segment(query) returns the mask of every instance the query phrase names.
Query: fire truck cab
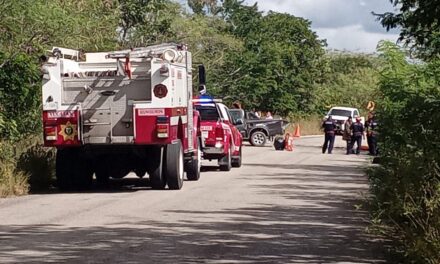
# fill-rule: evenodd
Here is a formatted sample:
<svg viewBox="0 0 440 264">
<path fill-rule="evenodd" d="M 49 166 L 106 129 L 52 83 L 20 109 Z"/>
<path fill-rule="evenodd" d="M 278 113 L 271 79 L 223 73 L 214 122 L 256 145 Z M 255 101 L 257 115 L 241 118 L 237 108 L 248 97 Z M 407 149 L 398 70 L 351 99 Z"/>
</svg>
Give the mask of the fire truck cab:
<svg viewBox="0 0 440 264">
<path fill-rule="evenodd" d="M 192 67 L 191 54 L 184 45 L 168 43 L 159 45 L 112 52 L 86 53 L 84 61 L 76 50 L 54 48 L 43 67 L 43 86 L 42 90 L 44 137 L 45 146 L 57 148 L 56 171 L 58 186 L 61 190 L 82 189 L 90 187 L 94 174 L 98 183 L 105 184 L 109 178 L 121 178 L 134 171 L 139 178 L 148 174 L 152 189 L 182 189 L 185 171 L 188 180 L 198 180 L 200 176 L 200 118 L 198 112 L 193 110 L 192 99 Z"/>
</svg>

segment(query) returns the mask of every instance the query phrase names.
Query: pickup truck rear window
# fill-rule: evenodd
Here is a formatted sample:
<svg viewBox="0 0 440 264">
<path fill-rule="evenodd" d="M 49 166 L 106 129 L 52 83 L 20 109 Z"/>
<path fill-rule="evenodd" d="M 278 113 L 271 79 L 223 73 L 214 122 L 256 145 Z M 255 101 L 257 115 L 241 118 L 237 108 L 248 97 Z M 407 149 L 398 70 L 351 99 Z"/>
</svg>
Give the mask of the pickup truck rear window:
<svg viewBox="0 0 440 264">
<path fill-rule="evenodd" d="M 199 111 L 201 118 L 202 121 L 217 121 L 219 118 L 220 117 L 217 109 L 215 106 L 211 106 L 196 105 L 195 108 Z"/>
</svg>

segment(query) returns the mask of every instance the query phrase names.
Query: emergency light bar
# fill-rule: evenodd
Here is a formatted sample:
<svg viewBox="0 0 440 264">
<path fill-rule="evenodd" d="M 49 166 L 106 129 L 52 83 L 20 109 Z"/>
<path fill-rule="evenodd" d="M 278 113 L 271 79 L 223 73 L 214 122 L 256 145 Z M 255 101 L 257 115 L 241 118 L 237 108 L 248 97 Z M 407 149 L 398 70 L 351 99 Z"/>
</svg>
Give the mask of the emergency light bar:
<svg viewBox="0 0 440 264">
<path fill-rule="evenodd" d="M 211 95 L 204 94 L 192 99 L 193 103 L 211 104 L 224 102 L 223 101 L 222 99 L 215 99 L 210 96 Z"/>
<path fill-rule="evenodd" d="M 205 98 L 202 98 L 198 99 L 193 99 L 193 103 L 203 103 L 201 104 L 206 103 L 222 103 L 222 100 L 220 99 Z"/>
</svg>

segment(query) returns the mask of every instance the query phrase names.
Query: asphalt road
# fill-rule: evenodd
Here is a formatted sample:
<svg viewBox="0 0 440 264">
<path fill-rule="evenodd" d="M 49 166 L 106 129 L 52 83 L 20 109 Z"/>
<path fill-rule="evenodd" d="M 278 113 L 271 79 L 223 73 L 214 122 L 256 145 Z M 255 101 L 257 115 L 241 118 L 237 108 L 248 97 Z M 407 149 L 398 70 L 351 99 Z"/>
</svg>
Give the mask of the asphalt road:
<svg viewBox="0 0 440 264">
<path fill-rule="evenodd" d="M 345 156 L 343 148 L 337 148 L 333 155 L 321 154 L 320 148 L 322 138 L 305 138 L 295 141 L 295 152 L 276 151 L 269 145 L 263 148 L 245 147 L 243 155 L 243 167 L 227 172 L 219 172 L 215 166 L 206 166 L 199 182 L 185 182 L 182 191 L 157 191 L 149 189 L 147 180 L 131 178 L 112 182 L 108 190 L 95 190 L 85 193 L 60 193 L 54 192 L 0 200 L 0 263 L 35 263 L 42 262 L 65 263 L 375 263 L 383 261 L 383 248 L 381 242 L 366 234 L 367 214 L 361 207 L 362 201 L 368 192 L 367 180 L 363 173 L 368 157 L 364 155 Z M 338 145 L 342 147 L 342 141 L 338 137 Z"/>
</svg>

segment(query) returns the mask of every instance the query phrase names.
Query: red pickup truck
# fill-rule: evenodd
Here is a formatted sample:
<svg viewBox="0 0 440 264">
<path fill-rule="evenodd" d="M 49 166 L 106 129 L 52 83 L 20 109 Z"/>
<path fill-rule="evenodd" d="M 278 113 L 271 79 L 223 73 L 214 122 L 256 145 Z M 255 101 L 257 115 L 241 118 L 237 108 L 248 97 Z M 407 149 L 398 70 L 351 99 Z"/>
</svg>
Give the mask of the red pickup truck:
<svg viewBox="0 0 440 264">
<path fill-rule="evenodd" d="M 240 167 L 242 162 L 242 136 L 234 124 L 226 106 L 217 100 L 206 98 L 204 99 L 195 99 L 193 100 L 195 108 L 199 111 L 201 119 L 200 128 L 202 135 L 202 145 L 203 159 L 211 161 L 217 159 L 221 171 L 229 171 L 233 167 Z"/>
</svg>

